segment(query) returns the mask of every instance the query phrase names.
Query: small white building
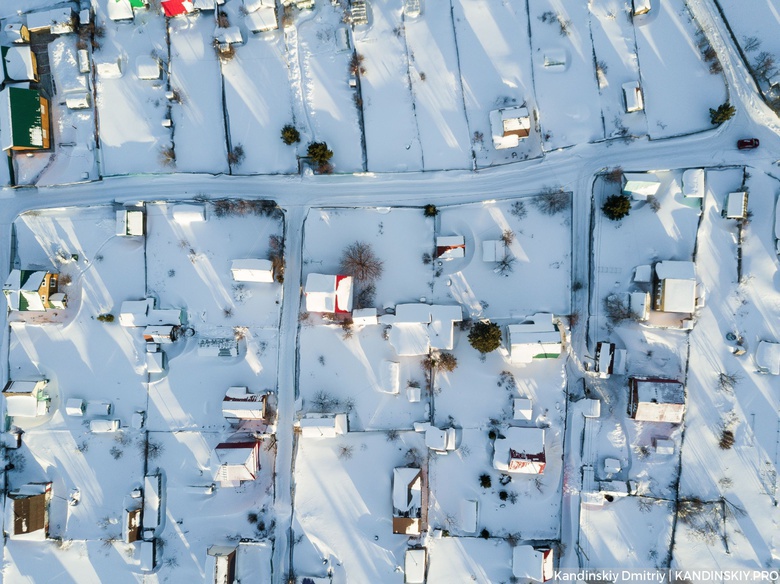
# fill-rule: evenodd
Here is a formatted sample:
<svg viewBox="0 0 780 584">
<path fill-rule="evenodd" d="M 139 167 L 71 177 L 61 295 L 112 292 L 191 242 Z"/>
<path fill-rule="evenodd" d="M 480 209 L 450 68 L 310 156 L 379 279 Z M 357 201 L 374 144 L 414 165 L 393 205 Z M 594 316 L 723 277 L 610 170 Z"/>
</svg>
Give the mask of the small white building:
<svg viewBox="0 0 780 584">
<path fill-rule="evenodd" d="M 216 477 L 222 487 L 237 487 L 243 482 L 255 480 L 260 469 L 259 456 L 259 441 L 251 440 L 247 437 L 239 441 L 221 443 L 216 446 L 216 453 L 220 463 Z"/>
<path fill-rule="evenodd" d="M 445 454 L 456 449 L 457 434 L 455 428 L 440 429 L 432 426 L 425 431 L 425 443 L 427 448 L 441 454 Z"/>
<path fill-rule="evenodd" d="M 615 343 L 598 342 L 596 346 L 595 361 L 595 370 L 599 378 L 608 379 L 612 374 L 621 375 L 625 374 L 626 368 L 626 361 L 627 351 L 624 349 L 617 349 Z"/>
<path fill-rule="evenodd" d="M 624 173 L 622 180 L 622 193 L 628 196 L 635 200 L 647 200 L 647 196 L 655 196 L 660 188 L 661 182 L 659 178 L 653 173 L 649 172 L 643 173 Z"/>
<path fill-rule="evenodd" d="M 632 314 L 638 321 L 648 321 L 651 303 L 650 294 L 647 292 L 637 291 L 629 293 L 629 307 Z"/>
<path fill-rule="evenodd" d="M 482 260 L 485 262 L 499 262 L 505 259 L 508 253 L 507 247 L 502 240 L 487 240 L 482 242 L 482 251 L 483 249 Z"/>
<path fill-rule="evenodd" d="M 362 309 L 355 309 L 352 313 L 352 317 L 353 325 L 356 326 L 377 325 L 379 321 L 377 310 L 376 308 L 366 308 Z"/>
<path fill-rule="evenodd" d="M 528 579 L 539 582 L 545 582 L 553 579 L 553 553 L 551 549 L 536 549 L 529 545 L 518 545 L 513 548 L 512 567 L 513 576 L 522 579 Z"/>
<path fill-rule="evenodd" d="M 345 275 L 327 275 L 315 273 L 309 273 L 304 288 L 307 312 L 330 313 L 348 313 L 352 311 L 353 295 L 353 278 Z"/>
<path fill-rule="evenodd" d="M 173 207 L 172 214 L 173 221 L 179 224 L 184 225 L 206 221 L 206 213 L 204 205 L 190 204 L 177 204 Z"/>
<path fill-rule="evenodd" d="M 65 34 L 73 32 L 73 11 L 68 5 L 67 7 L 59 8 L 37 12 L 27 13 L 27 29 L 31 32 L 43 32 L 48 30 L 52 34 Z"/>
<path fill-rule="evenodd" d="M 8 47 L 0 47 L 0 55 L 2 55 L 2 67 L 6 83 L 24 82 L 33 82 L 38 80 L 35 58 L 28 44 Z"/>
<path fill-rule="evenodd" d="M 297 423 L 302 436 L 308 438 L 331 438 L 345 434 L 348 430 L 348 419 L 346 414 L 342 413 L 306 413 Z"/>
<path fill-rule="evenodd" d="M 50 398 L 45 390 L 48 384 L 48 380 L 40 380 L 36 381 L 8 381 L 2 392 L 6 403 L 6 416 L 32 418 L 43 416 L 49 412 Z"/>
<path fill-rule="evenodd" d="M 251 33 L 259 33 L 273 30 L 278 28 L 278 23 L 276 9 L 276 3 L 271 0 L 244 0 L 244 5 L 247 11 L 244 21 Z"/>
<path fill-rule="evenodd" d="M 696 296 L 697 286 L 694 263 L 689 261 L 672 261 L 668 260 L 657 263 L 655 267 L 657 281 L 655 288 L 654 307 L 656 311 L 679 313 L 694 313 L 696 306 Z"/>
<path fill-rule="evenodd" d="M 652 422 L 663 422 L 678 424 L 682 422 L 685 410 L 685 394 L 683 384 L 675 380 L 656 378 L 629 378 L 629 396 L 628 413 L 631 418 L 637 421 Z"/>
<path fill-rule="evenodd" d="M 416 549 L 407 549 L 405 553 L 404 568 L 405 584 L 425 584 L 426 579 L 425 575 L 426 573 L 427 553 L 425 548 L 418 548 Z"/>
<path fill-rule="evenodd" d="M 422 476 L 420 468 L 402 467 L 393 469 L 392 485 L 393 523 L 393 534 L 416 535 L 420 534 L 422 496 Z"/>
<path fill-rule="evenodd" d="M 529 113 L 527 107 L 511 107 L 491 111 L 489 115 L 494 148 L 499 149 L 515 148 L 519 145 L 521 140 L 523 140 L 529 136 L 531 127 L 531 122 Z"/>
<path fill-rule="evenodd" d="M 748 196 L 747 192 L 732 192 L 727 195 L 726 204 L 724 210 L 724 216 L 728 219 L 745 219 L 747 215 Z"/>
<path fill-rule="evenodd" d="M 205 570 L 207 584 L 234 584 L 236 573 L 236 560 L 237 546 L 220 546 L 214 545 L 207 548 L 207 556 Z"/>
<path fill-rule="evenodd" d="M 641 87 L 637 81 L 623 84 L 622 87 L 624 99 L 624 104 L 626 113 L 631 113 L 644 110 L 643 97 Z"/>
<path fill-rule="evenodd" d="M 234 281 L 239 282 L 246 282 L 269 283 L 274 282 L 273 264 L 270 260 L 262 259 L 236 259 L 231 261 L 231 274 Z"/>
<path fill-rule="evenodd" d="M 143 210 L 139 208 L 125 208 L 116 211 L 116 236 L 141 236 L 145 235 L 145 215 Z"/>
<path fill-rule="evenodd" d="M 497 438 L 494 442 L 494 448 L 493 467 L 501 471 L 528 474 L 543 474 L 546 464 L 546 458 L 544 445 L 545 435 L 544 429 L 533 427 L 511 427 L 502 431 L 504 438 Z"/>
<path fill-rule="evenodd" d="M 147 55 L 142 55 L 136 58 L 136 74 L 139 79 L 144 80 L 158 80 L 161 76 L 161 69 L 160 62 L 157 58 Z"/>
<path fill-rule="evenodd" d="M 228 388 L 222 403 L 222 409 L 223 417 L 230 421 L 235 422 L 242 420 L 264 420 L 266 416 L 267 393 L 257 394 L 250 393 L 247 387 L 239 386 L 233 386 Z"/>
<path fill-rule="evenodd" d="M 143 501 L 142 526 L 143 539 L 153 539 L 156 531 L 159 526 L 162 515 L 162 480 L 160 474 L 152 474 L 144 476 Z"/>
<path fill-rule="evenodd" d="M 513 419 L 529 422 L 531 421 L 533 412 L 532 401 L 530 398 L 513 398 Z"/>
<path fill-rule="evenodd" d="M 682 186 L 683 196 L 686 198 L 696 198 L 701 199 L 704 197 L 705 189 L 705 173 L 704 169 L 698 168 L 696 169 L 688 169 L 683 172 L 682 179 Z"/>
<path fill-rule="evenodd" d="M 448 260 L 465 257 L 465 240 L 464 236 L 459 236 L 440 236 L 436 238 L 436 257 L 441 260 Z"/>
<path fill-rule="evenodd" d="M 90 93 L 86 92 L 74 92 L 66 95 L 65 100 L 66 107 L 70 109 L 88 109 L 91 105 L 91 100 Z"/>
<path fill-rule="evenodd" d="M 756 363 L 760 372 L 775 375 L 780 375 L 780 344 L 775 342 L 765 341 L 759 341 L 756 351 Z"/>
<path fill-rule="evenodd" d="M 535 313 L 524 324 L 508 325 L 508 331 L 510 354 L 510 360 L 516 364 L 527 364 L 539 359 L 554 359 L 560 357 L 563 350 L 563 332 L 551 313 Z"/>
</svg>

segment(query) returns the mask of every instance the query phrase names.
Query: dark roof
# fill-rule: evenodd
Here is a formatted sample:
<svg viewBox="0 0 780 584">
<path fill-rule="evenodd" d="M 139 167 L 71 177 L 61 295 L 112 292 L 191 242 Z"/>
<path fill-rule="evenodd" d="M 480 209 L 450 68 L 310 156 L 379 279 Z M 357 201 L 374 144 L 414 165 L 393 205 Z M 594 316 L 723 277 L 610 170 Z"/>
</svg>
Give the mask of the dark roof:
<svg viewBox="0 0 780 584">
<path fill-rule="evenodd" d="M 28 495 L 22 496 L 10 494 L 9 496 L 13 501 L 14 523 L 14 534 L 18 535 L 23 534 L 31 533 L 45 528 L 46 510 L 46 492 L 34 495 Z"/>
<path fill-rule="evenodd" d="M 33 130 L 42 128 L 40 95 L 37 90 L 14 87 L 8 87 L 11 112 L 13 145 L 17 147 L 42 148 L 42 143 L 33 143 Z"/>
</svg>

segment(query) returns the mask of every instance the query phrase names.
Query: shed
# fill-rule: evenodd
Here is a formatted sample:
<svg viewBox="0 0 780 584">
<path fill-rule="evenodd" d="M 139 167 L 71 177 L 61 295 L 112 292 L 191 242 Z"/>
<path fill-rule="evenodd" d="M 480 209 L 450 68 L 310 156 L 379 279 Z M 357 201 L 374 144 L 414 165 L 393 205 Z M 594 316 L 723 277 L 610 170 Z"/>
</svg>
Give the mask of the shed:
<svg viewBox="0 0 780 584">
<path fill-rule="evenodd" d="M 67 95 L 65 99 L 66 106 L 70 109 L 88 109 L 91 105 L 91 100 L 89 92 L 75 92 Z"/>
<path fill-rule="evenodd" d="M 214 32 L 215 40 L 221 45 L 228 45 L 241 44 L 244 42 L 241 30 L 238 26 L 230 26 L 232 27 L 225 28 L 217 27 Z"/>
<path fill-rule="evenodd" d="M 25 24 L 18 22 L 6 24 L 3 28 L 6 37 L 11 43 L 18 44 L 29 43 L 30 38 L 29 35 L 29 30 Z"/>
<path fill-rule="evenodd" d="M 507 248 L 502 240 L 487 240 L 482 242 L 482 251 L 483 249 L 482 260 L 485 262 L 498 262 L 503 260 L 507 254 Z"/>
<path fill-rule="evenodd" d="M 654 306 L 655 310 L 664 312 L 685 313 L 694 313 L 696 306 L 696 291 L 697 287 L 694 262 L 688 261 L 674 261 L 669 260 L 656 263 L 656 280 Z"/>
<path fill-rule="evenodd" d="M 136 74 L 139 79 L 146 80 L 156 80 L 161 78 L 161 68 L 159 59 L 148 55 L 141 55 L 136 58 Z"/>
<path fill-rule="evenodd" d="M 494 449 L 493 466 L 498 470 L 506 472 L 512 472 L 528 474 L 542 474 L 546 465 L 546 459 L 544 443 L 545 437 L 544 429 L 534 427 L 530 428 L 511 427 L 501 432 L 505 436 L 494 441 Z"/>
<path fill-rule="evenodd" d="M 678 424 L 682 422 L 685 410 L 685 394 L 683 384 L 675 380 L 658 378 L 629 378 L 629 394 L 628 413 L 630 417 L 637 421 L 654 422 L 663 422 Z"/>
<path fill-rule="evenodd" d="M 416 549 L 407 549 L 405 553 L 404 567 L 405 579 L 405 584 L 424 584 L 426 580 L 425 573 L 426 573 L 427 553 L 425 548 L 420 548 Z"/>
<path fill-rule="evenodd" d="M 27 14 L 27 27 L 30 32 L 37 32 L 48 31 L 52 34 L 65 34 L 73 32 L 73 10 L 68 6 L 60 8 L 30 13 Z"/>
<path fill-rule="evenodd" d="M 200 222 L 204 222 L 206 219 L 205 205 L 187 204 L 177 204 L 173 206 L 172 217 L 175 222 L 183 225 Z"/>
<path fill-rule="evenodd" d="M 747 215 L 747 208 L 748 196 L 747 192 L 733 192 L 728 194 L 724 211 L 724 216 L 729 219 L 744 219 Z"/>
<path fill-rule="evenodd" d="M 143 300 L 132 300 L 124 301 L 120 307 L 119 322 L 121 326 L 128 327 L 153 326 L 163 326 L 167 325 L 177 327 L 181 326 L 182 320 L 181 309 L 161 309 L 155 308 L 156 301 L 152 298 L 147 298 Z M 173 340 L 177 339 L 179 331 L 175 331 Z M 147 339 L 152 342 L 160 342 L 153 339 Z M 166 337 L 170 331 L 165 331 Z"/>
<path fill-rule="evenodd" d="M 554 322 L 554 315 L 547 313 L 535 313 L 524 324 L 508 325 L 508 331 L 510 354 L 510 360 L 516 364 L 527 364 L 539 359 L 551 359 L 558 358 L 563 350 L 563 332 L 560 328 L 558 323 Z"/>
<path fill-rule="evenodd" d="M 668 439 L 654 438 L 653 440 L 655 451 L 657 455 L 668 456 L 674 455 L 675 451 L 675 445 L 674 441 Z"/>
<path fill-rule="evenodd" d="M 236 259 L 231 261 L 231 274 L 234 281 L 239 282 L 247 282 L 270 283 L 274 282 L 274 276 L 273 265 L 271 261 L 266 259 Z"/>
<path fill-rule="evenodd" d="M 629 293 L 629 307 L 632 314 L 640 321 L 647 321 L 649 318 L 649 311 L 651 303 L 650 294 L 647 292 L 638 291 Z"/>
<path fill-rule="evenodd" d="M 682 188 L 683 196 L 687 198 L 703 198 L 705 191 L 705 173 L 704 169 L 698 168 L 696 169 L 688 169 L 683 172 L 682 179 Z"/>
<path fill-rule="evenodd" d="M 327 413 L 308 413 L 297 423 L 303 437 L 312 438 L 330 438 L 345 434 L 348 430 L 348 422 L 347 415 L 342 413 L 335 414 Z"/>
<path fill-rule="evenodd" d="M 46 415 L 49 411 L 50 399 L 45 390 L 48 384 L 48 380 L 39 380 L 37 381 L 8 381 L 5 386 L 2 392 L 6 403 L 6 415 L 13 417 L 28 417 L 32 418 Z"/>
<path fill-rule="evenodd" d="M 523 579 L 528 579 L 540 582 L 544 582 L 553 579 L 553 553 L 551 549 L 536 549 L 529 545 L 520 545 L 514 547 L 512 551 L 512 570 L 513 576 Z"/>
<path fill-rule="evenodd" d="M 515 398 L 513 401 L 513 419 L 527 421 L 531 421 L 533 412 L 532 405 L 532 400 L 528 398 Z"/>
<path fill-rule="evenodd" d="M 99 77 L 107 79 L 115 79 L 123 77 L 123 68 L 121 59 L 118 58 L 114 60 L 96 63 L 96 72 Z"/>
<path fill-rule="evenodd" d="M 71 398 L 66 401 L 65 408 L 65 412 L 67 416 L 82 417 L 86 410 L 86 403 L 83 399 Z"/>
<path fill-rule="evenodd" d="M 90 72 L 91 68 L 89 54 L 86 49 L 79 49 L 77 52 L 78 64 L 80 73 L 86 73 Z"/>
<path fill-rule="evenodd" d="M 393 361 L 383 360 L 380 367 L 379 382 L 379 389 L 385 393 L 398 394 L 400 390 L 400 363 Z"/>
<path fill-rule="evenodd" d="M 145 215 L 142 209 L 125 208 L 116 211 L 116 236 L 141 236 L 145 235 Z"/>
<path fill-rule="evenodd" d="M 443 260 L 448 260 L 465 257 L 465 240 L 464 236 L 439 236 L 436 240 L 436 258 Z"/>
<path fill-rule="evenodd" d="M 161 474 L 152 474 L 144 476 L 143 501 L 142 526 L 144 533 L 144 540 L 149 536 L 153 537 L 153 532 L 158 528 L 162 514 L 162 501 L 161 497 L 162 485 Z"/>
<path fill-rule="evenodd" d="M 432 426 L 425 431 L 425 443 L 427 448 L 439 453 L 446 453 L 456 449 L 456 442 L 457 434 L 454 428 L 441 429 Z"/>
<path fill-rule="evenodd" d="M 216 453 L 220 463 L 216 478 L 223 487 L 237 487 L 243 482 L 255 480 L 260 469 L 259 458 L 259 441 L 244 438 L 239 441 L 221 443 L 216 446 Z"/>
<path fill-rule="evenodd" d="M 631 113 L 644 110 L 644 107 L 642 91 L 638 82 L 634 81 L 622 85 L 623 94 L 626 113 Z"/>
<path fill-rule="evenodd" d="M 52 496 L 52 482 L 44 483 L 28 483 L 8 493 L 5 502 L 5 529 L 11 539 L 20 539 L 43 540 L 49 537 L 49 508 Z"/>
<path fill-rule="evenodd" d="M 244 21 L 251 33 L 260 33 L 276 29 L 278 28 L 278 24 L 275 3 L 262 3 L 258 8 L 250 12 L 245 16 Z"/>
<path fill-rule="evenodd" d="M 236 573 L 236 563 L 237 547 L 233 546 L 222 546 L 214 545 L 207 548 L 206 573 L 206 580 L 207 584 L 234 584 Z"/>
<path fill-rule="evenodd" d="M 756 351 L 756 363 L 760 372 L 775 375 L 780 375 L 780 344 L 775 342 L 765 341 L 761 340 L 758 344 Z"/>
<path fill-rule="evenodd" d="M 376 308 L 366 308 L 362 309 L 355 309 L 352 313 L 352 317 L 353 325 L 357 326 L 374 325 L 378 325 L 378 316 Z"/>
<path fill-rule="evenodd" d="M 146 0 L 108 0 L 107 10 L 109 18 L 115 21 L 132 19 L 134 16 L 134 9 L 144 8 L 147 4 Z"/>
<path fill-rule="evenodd" d="M 306 311 L 311 312 L 340 313 L 348 313 L 352 311 L 353 295 L 353 277 L 344 275 L 327 275 L 315 273 L 311 273 L 307 275 L 304 291 L 306 302 Z"/>
<path fill-rule="evenodd" d="M 408 467 L 402 467 L 393 469 L 392 486 L 393 524 L 393 534 L 419 535 L 420 531 L 421 506 L 422 502 L 422 476 L 420 468 Z"/>
<path fill-rule="evenodd" d="M 510 107 L 491 111 L 489 115 L 493 144 L 495 149 L 501 149 L 514 148 L 518 146 L 522 140 L 529 136 L 531 127 L 531 122 L 529 112 L 527 107 Z"/>
<path fill-rule="evenodd" d="M 581 399 L 582 405 L 582 413 L 585 418 L 599 418 L 601 409 L 600 405 L 601 403 L 599 399 Z"/>
<path fill-rule="evenodd" d="M 622 192 L 635 200 L 646 200 L 648 196 L 654 196 L 660 188 L 661 181 L 654 173 L 646 172 L 644 173 L 624 173 L 622 180 Z"/>
<path fill-rule="evenodd" d="M 166 352 L 157 350 L 159 351 L 146 353 L 146 360 L 147 372 L 150 374 L 160 374 L 165 372 L 167 368 L 167 363 Z"/>
<path fill-rule="evenodd" d="M 4 46 L 0 47 L 0 55 L 2 58 L 2 65 L 5 83 L 26 82 L 34 82 L 38 81 L 37 64 L 35 56 L 28 45 L 17 45 L 13 46 Z"/>
<path fill-rule="evenodd" d="M 0 92 L 0 145 L 3 150 L 36 150 L 47 149 L 51 146 L 49 130 L 49 101 L 42 96 L 38 90 L 14 86 L 8 86 Z"/>
<path fill-rule="evenodd" d="M 459 526 L 461 531 L 468 534 L 473 534 L 477 532 L 478 509 L 478 502 L 475 500 L 464 500 L 460 502 L 460 521 Z"/>
<path fill-rule="evenodd" d="M 229 420 L 263 420 L 266 416 L 266 410 L 267 394 L 254 394 L 249 392 L 247 387 L 239 386 L 228 387 L 228 389 L 222 403 L 222 409 L 223 417 Z"/>
<path fill-rule="evenodd" d="M 142 541 L 140 547 L 140 569 L 144 572 L 150 572 L 154 570 L 156 566 L 156 540 L 152 540 L 150 541 Z"/>
<path fill-rule="evenodd" d="M 615 343 L 598 342 L 596 346 L 595 363 L 595 370 L 599 378 L 608 379 L 612 374 L 621 375 L 625 374 L 626 366 L 626 359 L 627 351 L 624 349 L 617 349 Z"/>
</svg>

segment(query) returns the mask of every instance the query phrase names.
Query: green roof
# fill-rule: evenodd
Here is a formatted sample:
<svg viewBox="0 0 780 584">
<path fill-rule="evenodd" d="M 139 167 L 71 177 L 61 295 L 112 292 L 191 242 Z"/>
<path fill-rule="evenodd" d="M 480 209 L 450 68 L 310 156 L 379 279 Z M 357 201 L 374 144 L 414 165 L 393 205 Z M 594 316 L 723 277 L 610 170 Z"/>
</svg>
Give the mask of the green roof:
<svg viewBox="0 0 780 584">
<path fill-rule="evenodd" d="M 8 86 L 13 143 L 15 147 L 43 148 L 42 133 L 42 122 L 40 100 L 40 93 L 36 90 Z"/>
<path fill-rule="evenodd" d="M 146 5 L 145 4 L 144 0 L 130 0 L 130 4 L 132 8 L 142 8 Z"/>
</svg>

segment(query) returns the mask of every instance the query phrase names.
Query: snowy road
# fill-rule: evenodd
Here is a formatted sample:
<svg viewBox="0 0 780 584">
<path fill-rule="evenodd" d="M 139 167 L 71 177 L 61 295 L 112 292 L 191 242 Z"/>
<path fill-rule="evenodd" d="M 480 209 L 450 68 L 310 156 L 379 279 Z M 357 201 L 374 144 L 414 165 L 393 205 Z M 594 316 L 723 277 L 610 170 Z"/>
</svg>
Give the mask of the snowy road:
<svg viewBox="0 0 780 584">
<path fill-rule="evenodd" d="M 725 165 L 745 165 L 768 173 L 778 170 L 774 163 L 780 151 L 780 121 L 762 101 L 711 0 L 690 0 L 688 5 L 705 30 L 722 63 L 732 103 L 737 109 L 735 119 L 709 132 L 658 141 L 640 140 L 627 144 L 620 141 L 582 145 L 549 153 L 543 159 L 502 166 L 477 172 L 459 171 L 422 173 L 321 176 L 279 176 L 257 177 L 173 175 L 119 177 L 92 183 L 56 187 L 0 190 L 0 225 L 9 240 L 11 223 L 18 214 L 31 209 L 128 201 L 183 200 L 201 195 L 214 198 L 228 197 L 273 198 L 286 212 L 286 272 L 279 353 L 278 457 L 276 467 L 276 526 L 274 556 L 275 581 L 280 582 L 288 570 L 290 528 L 292 513 L 292 426 L 295 410 L 296 352 L 300 293 L 302 230 L 308 208 L 320 206 L 380 206 L 460 203 L 538 194 L 546 186 L 560 186 L 574 194 L 572 268 L 572 282 L 587 282 L 592 188 L 593 175 L 606 168 L 618 166 L 630 171 Z M 572 310 L 579 312 L 582 323 L 588 318 L 587 289 L 574 293 Z M 763 145 L 756 151 L 740 152 L 734 147 L 737 138 L 758 137 Z M 581 355 L 585 346 L 584 327 L 578 327 L 572 340 L 572 350 Z M 573 520 L 562 535 L 564 541 L 576 538 L 577 523 Z M 8 267 L 10 245 L 3 245 L 0 260 Z M 567 505 L 578 505 L 578 499 L 567 497 Z M 7 338 L 2 349 L 7 352 Z M 570 367 L 570 376 L 577 372 Z"/>
</svg>

